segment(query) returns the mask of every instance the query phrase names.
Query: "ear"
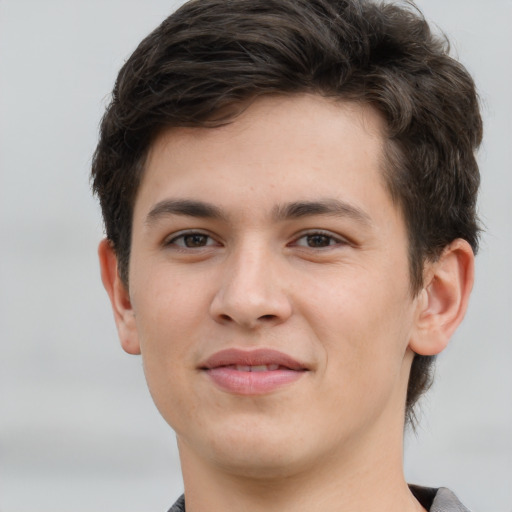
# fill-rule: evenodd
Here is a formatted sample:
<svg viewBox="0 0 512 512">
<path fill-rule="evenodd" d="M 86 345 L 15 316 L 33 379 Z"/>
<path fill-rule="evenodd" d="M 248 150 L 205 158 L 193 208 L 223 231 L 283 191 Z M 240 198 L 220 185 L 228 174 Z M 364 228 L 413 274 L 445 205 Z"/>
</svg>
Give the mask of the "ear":
<svg viewBox="0 0 512 512">
<path fill-rule="evenodd" d="M 457 239 L 445 248 L 439 259 L 426 265 L 424 286 L 417 298 L 418 308 L 415 329 L 409 345 L 414 352 L 421 355 L 434 355 L 440 353 L 447 345 L 452 335 L 464 317 L 467 307 L 474 280 L 474 253 L 466 240 Z"/>
<path fill-rule="evenodd" d="M 109 240 L 105 239 L 99 243 L 98 252 L 102 281 L 111 302 L 118 333 L 122 347 L 128 354 L 140 354 L 140 347 L 134 313 L 127 288 L 121 279 L 118 270 L 117 257 Z"/>
</svg>

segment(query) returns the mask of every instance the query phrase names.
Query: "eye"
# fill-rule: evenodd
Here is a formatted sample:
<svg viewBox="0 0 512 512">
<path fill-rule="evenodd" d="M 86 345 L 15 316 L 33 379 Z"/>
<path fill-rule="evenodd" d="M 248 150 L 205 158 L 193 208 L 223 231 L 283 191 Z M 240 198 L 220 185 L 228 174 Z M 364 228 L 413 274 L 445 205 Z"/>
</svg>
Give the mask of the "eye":
<svg viewBox="0 0 512 512">
<path fill-rule="evenodd" d="M 333 246 L 342 245 L 346 244 L 347 242 L 341 238 L 325 232 L 314 232 L 305 234 L 299 238 L 294 242 L 294 245 L 302 247 L 313 248 L 324 248 Z"/>
<path fill-rule="evenodd" d="M 190 248 L 190 249 L 207 247 L 209 246 L 218 245 L 216 241 L 210 236 L 204 233 L 198 232 L 187 232 L 178 235 L 166 240 L 165 245 L 172 245 L 177 246 L 181 248 Z"/>
</svg>

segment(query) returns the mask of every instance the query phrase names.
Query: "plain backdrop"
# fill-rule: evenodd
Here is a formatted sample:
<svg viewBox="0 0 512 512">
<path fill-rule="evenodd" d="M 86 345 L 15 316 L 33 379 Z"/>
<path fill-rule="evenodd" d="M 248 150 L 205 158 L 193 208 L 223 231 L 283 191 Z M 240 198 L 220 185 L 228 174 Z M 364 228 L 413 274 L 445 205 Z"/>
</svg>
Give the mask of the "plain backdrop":
<svg viewBox="0 0 512 512">
<path fill-rule="evenodd" d="M 120 0 L 0 0 L 0 512 L 106 512 L 165 511 L 183 490 L 173 433 L 159 416 L 146 389 L 139 357 L 125 355 L 119 347 L 107 298 L 100 283 L 95 247 L 103 234 L 99 208 L 90 194 L 88 173 L 97 138 L 98 125 L 117 72 L 139 41 L 174 9 L 179 2 Z M 408 480 L 419 484 L 450 487 L 476 512 L 512 512 L 512 227 L 512 93 L 512 0 L 423 0 L 419 2 L 426 15 L 451 37 L 454 52 L 474 75 L 481 95 L 486 128 L 485 139 L 479 158 L 482 174 L 480 212 L 486 231 L 477 263 L 477 280 L 468 316 L 447 350 L 439 359 L 435 386 L 423 403 L 422 423 L 417 435 L 407 435 L 405 468 Z"/>
</svg>

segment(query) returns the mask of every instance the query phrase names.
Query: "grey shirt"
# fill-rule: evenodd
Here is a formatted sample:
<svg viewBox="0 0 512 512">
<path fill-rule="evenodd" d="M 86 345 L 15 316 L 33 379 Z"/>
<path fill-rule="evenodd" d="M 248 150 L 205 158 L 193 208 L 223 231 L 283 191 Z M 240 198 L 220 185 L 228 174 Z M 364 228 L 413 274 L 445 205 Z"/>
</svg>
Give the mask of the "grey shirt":
<svg viewBox="0 0 512 512">
<path fill-rule="evenodd" d="M 411 485 L 410 486 L 411 491 L 424 508 L 430 512 L 470 512 L 458 499 L 453 492 L 446 488 L 442 487 L 438 489 L 422 487 Z M 183 494 L 175 503 L 168 512 L 185 512 L 185 499 Z"/>
</svg>

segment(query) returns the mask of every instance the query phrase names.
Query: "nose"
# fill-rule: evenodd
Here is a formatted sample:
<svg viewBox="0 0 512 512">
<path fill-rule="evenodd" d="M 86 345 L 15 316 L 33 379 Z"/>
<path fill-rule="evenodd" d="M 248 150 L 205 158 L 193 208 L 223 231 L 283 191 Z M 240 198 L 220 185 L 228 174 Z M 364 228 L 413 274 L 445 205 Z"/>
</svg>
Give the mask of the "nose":
<svg viewBox="0 0 512 512">
<path fill-rule="evenodd" d="M 284 270 L 280 264 L 278 255 L 273 255 L 270 250 L 263 248 L 257 248 L 253 246 L 240 250 L 233 254 L 224 262 L 225 268 L 222 274 L 220 285 L 211 303 L 210 312 L 215 321 L 224 324 L 235 324 L 248 329 L 256 329 L 264 326 L 277 325 L 286 321 L 292 315 L 292 306 L 289 295 L 286 290 Z"/>
</svg>

